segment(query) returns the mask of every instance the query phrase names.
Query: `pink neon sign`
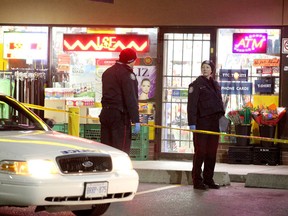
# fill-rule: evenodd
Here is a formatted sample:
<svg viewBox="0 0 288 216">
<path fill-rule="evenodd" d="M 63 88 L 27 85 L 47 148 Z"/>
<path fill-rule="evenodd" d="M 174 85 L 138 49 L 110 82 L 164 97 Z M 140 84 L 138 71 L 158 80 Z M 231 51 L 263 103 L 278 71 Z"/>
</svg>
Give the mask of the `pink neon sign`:
<svg viewBox="0 0 288 216">
<path fill-rule="evenodd" d="M 233 36 L 233 45 L 232 52 L 235 53 L 266 53 L 267 49 L 267 33 L 234 33 Z"/>
</svg>

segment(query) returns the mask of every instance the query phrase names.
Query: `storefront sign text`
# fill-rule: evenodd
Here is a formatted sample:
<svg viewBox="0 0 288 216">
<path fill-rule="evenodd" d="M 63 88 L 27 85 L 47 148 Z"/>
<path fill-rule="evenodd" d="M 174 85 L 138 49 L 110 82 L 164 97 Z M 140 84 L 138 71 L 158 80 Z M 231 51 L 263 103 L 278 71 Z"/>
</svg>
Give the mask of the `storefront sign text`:
<svg viewBox="0 0 288 216">
<path fill-rule="evenodd" d="M 270 79 L 263 78 L 265 79 L 255 80 L 254 86 L 255 88 L 255 92 L 259 93 L 263 93 L 272 94 L 274 93 L 274 83 L 273 79 L 269 78 Z"/>
<path fill-rule="evenodd" d="M 248 70 L 246 69 L 220 69 L 220 74 L 219 72 L 220 77 L 220 81 L 248 81 Z"/>
<path fill-rule="evenodd" d="M 234 82 L 236 83 L 228 82 L 220 82 L 221 89 L 221 93 L 224 94 L 233 95 L 231 94 L 238 95 L 251 95 L 252 93 L 252 83 L 250 82 Z"/>
<path fill-rule="evenodd" d="M 110 58 L 108 59 L 96 59 L 96 65 L 97 67 L 102 66 L 111 66 L 115 64 L 118 59 L 119 58 Z"/>
<path fill-rule="evenodd" d="M 265 33 L 234 33 L 233 36 L 233 53 L 266 53 L 267 47 L 267 34 Z"/>
<path fill-rule="evenodd" d="M 149 39 L 148 35 L 128 35 L 106 34 L 63 34 L 63 51 L 96 51 L 115 52 L 119 52 L 126 48 L 131 48 L 138 52 L 149 52 Z"/>
<path fill-rule="evenodd" d="M 272 59 L 254 59 L 253 64 L 254 67 L 279 67 L 280 65 L 280 58 L 274 58 Z"/>
</svg>

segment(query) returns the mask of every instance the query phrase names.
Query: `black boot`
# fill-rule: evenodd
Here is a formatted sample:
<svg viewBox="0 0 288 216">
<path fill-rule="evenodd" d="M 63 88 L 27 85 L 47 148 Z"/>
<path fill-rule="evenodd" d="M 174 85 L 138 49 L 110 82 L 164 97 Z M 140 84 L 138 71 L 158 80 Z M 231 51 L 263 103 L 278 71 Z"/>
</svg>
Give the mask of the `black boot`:
<svg viewBox="0 0 288 216">
<path fill-rule="evenodd" d="M 208 186 L 201 182 L 199 183 L 192 184 L 194 185 L 194 189 L 203 190 L 207 190 L 208 188 Z"/>
<path fill-rule="evenodd" d="M 205 181 L 203 183 L 209 187 L 207 188 L 214 189 L 220 189 L 220 185 L 218 184 L 213 181 L 207 181 L 209 182 Z"/>
</svg>

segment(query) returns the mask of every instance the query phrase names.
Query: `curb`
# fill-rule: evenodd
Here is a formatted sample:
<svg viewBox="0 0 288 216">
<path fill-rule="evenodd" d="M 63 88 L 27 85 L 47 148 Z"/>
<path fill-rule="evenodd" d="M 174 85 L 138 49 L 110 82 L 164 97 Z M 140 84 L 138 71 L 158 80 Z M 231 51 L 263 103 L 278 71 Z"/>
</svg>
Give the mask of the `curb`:
<svg viewBox="0 0 288 216">
<path fill-rule="evenodd" d="M 142 183 L 153 183 L 172 184 L 177 184 L 192 185 L 192 171 L 167 170 L 156 170 L 140 169 L 136 169 L 137 174 L 138 173 L 139 177 L 139 181 Z M 215 172 L 214 175 L 214 181 L 220 185 L 222 186 L 229 185 L 230 185 L 230 178 L 228 174 L 228 172 Z"/>
<path fill-rule="evenodd" d="M 248 173 L 247 175 L 243 174 L 233 174 L 229 175 L 228 172 L 214 172 L 214 181 L 220 185 L 225 186 L 230 185 L 231 182 L 245 183 L 245 187 L 263 188 L 284 189 L 288 189 L 288 175 L 270 174 Z M 172 170 L 148 169 L 135 169 L 139 176 L 139 183 L 150 183 L 169 184 L 173 184 L 192 185 L 191 171 Z"/>
</svg>

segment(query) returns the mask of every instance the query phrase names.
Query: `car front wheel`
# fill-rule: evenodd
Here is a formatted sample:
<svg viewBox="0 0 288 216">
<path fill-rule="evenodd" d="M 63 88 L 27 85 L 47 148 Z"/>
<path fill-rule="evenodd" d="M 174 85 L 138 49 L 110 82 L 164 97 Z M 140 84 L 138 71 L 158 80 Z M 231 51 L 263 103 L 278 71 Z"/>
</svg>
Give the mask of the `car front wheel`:
<svg viewBox="0 0 288 216">
<path fill-rule="evenodd" d="M 104 214 L 108 209 L 110 205 L 110 203 L 104 203 L 106 204 L 101 204 L 93 205 L 93 208 L 92 209 L 84 210 L 78 210 L 72 211 L 75 216 L 99 216 Z"/>
</svg>

